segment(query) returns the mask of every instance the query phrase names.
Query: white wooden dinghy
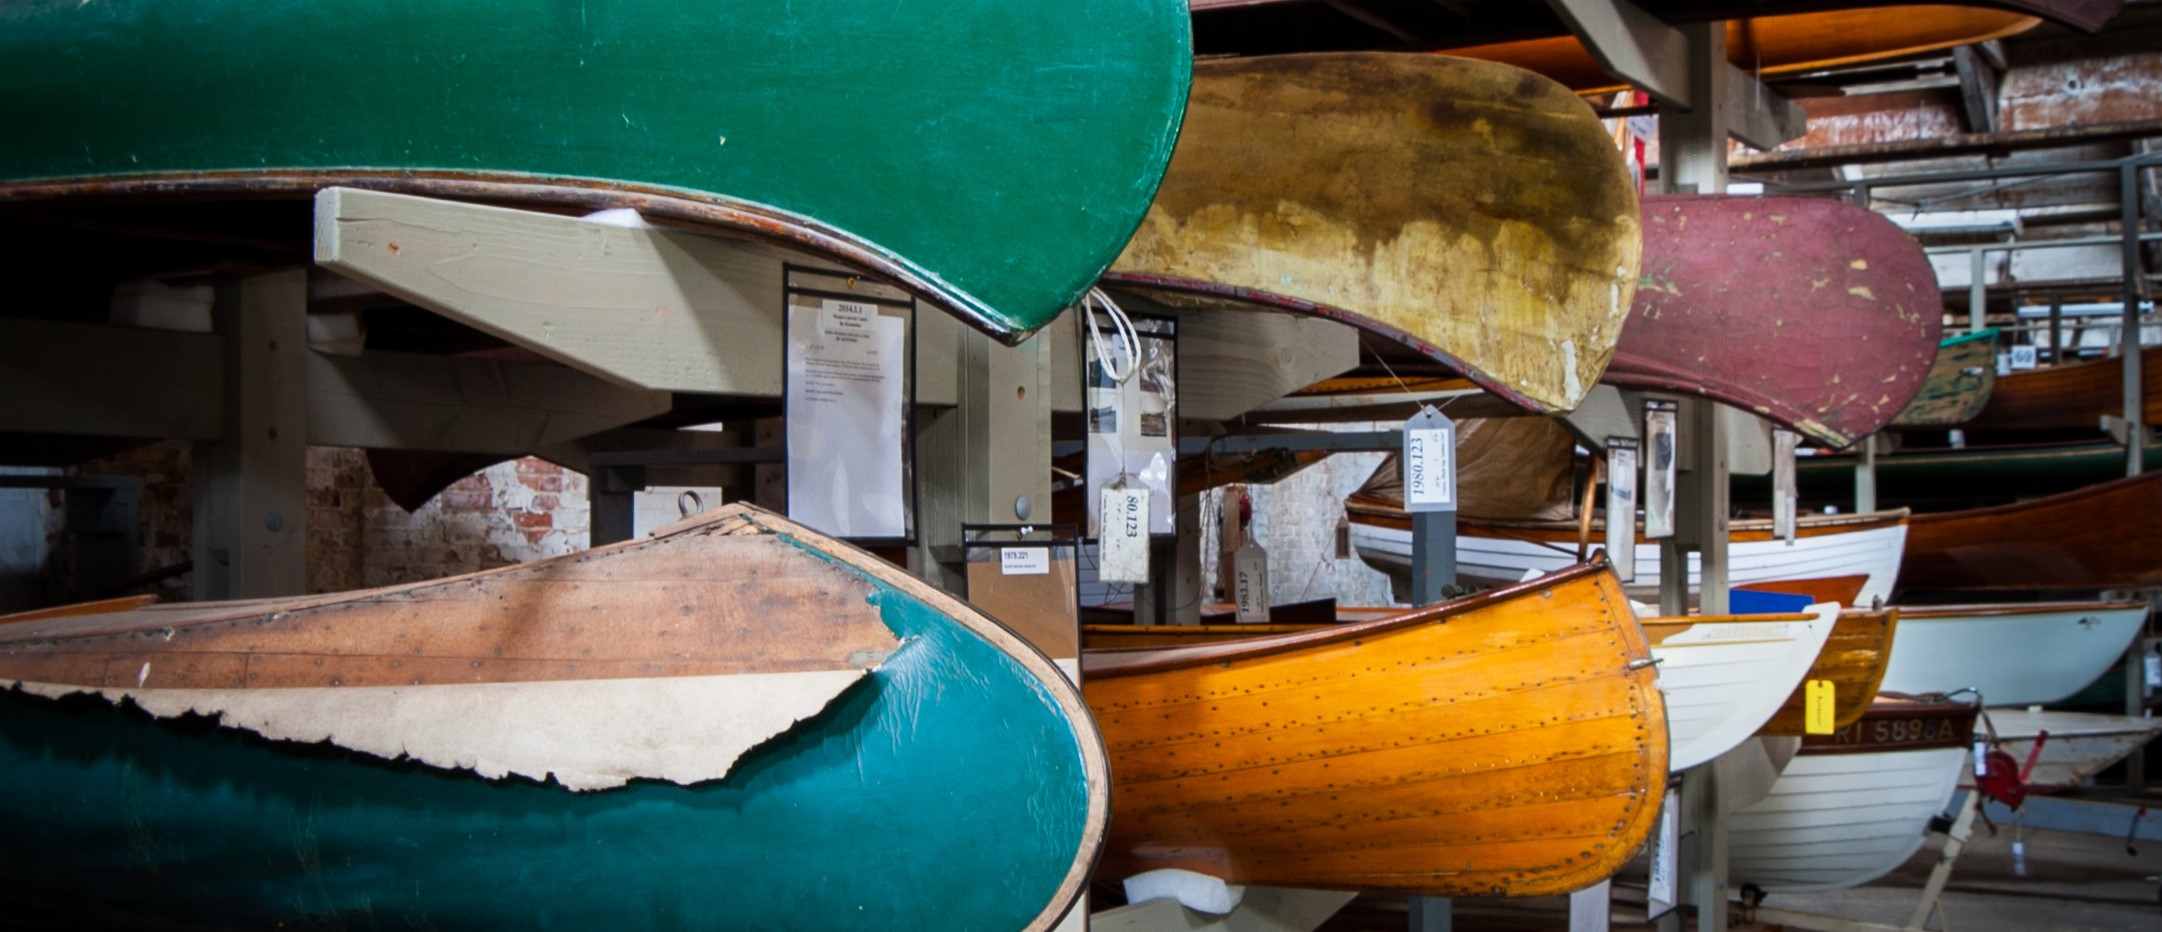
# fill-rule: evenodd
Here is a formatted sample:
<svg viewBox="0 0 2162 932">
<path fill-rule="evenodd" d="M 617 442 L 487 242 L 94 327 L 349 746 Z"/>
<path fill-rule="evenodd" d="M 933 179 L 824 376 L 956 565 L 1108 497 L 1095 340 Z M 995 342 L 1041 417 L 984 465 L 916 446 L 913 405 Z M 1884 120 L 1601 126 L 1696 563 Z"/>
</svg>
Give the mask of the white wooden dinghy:
<svg viewBox="0 0 2162 932">
<path fill-rule="evenodd" d="M 1891 659 L 1881 688 L 1904 693 L 1949 692 L 1968 687 L 1979 691 L 1985 705 L 2020 706 L 2061 701 L 2089 685 L 2120 658 L 2146 618 L 2148 606 L 2138 602 L 2056 602 L 2025 604 L 1902 607 Z"/>
<path fill-rule="evenodd" d="M 1670 771 L 1678 772 L 1713 760 L 1756 734 L 1779 711 L 1810 670 L 1837 620 L 1840 606 L 1824 602 L 1794 614 L 1699 616 L 1642 619 L 1642 623 L 1659 671 L 1658 683 L 1666 700 L 1670 747 Z"/>
</svg>

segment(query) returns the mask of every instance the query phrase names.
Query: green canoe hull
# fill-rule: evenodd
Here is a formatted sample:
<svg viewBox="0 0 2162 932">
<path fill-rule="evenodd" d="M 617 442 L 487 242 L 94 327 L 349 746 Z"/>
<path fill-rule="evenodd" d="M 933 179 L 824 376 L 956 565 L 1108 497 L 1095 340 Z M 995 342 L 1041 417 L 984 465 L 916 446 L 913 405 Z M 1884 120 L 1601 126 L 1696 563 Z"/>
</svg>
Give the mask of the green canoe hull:
<svg viewBox="0 0 2162 932">
<path fill-rule="evenodd" d="M 585 794 L 523 779 L 500 780 L 364 755 L 330 745 L 272 741 L 195 716 L 166 720 L 82 694 L 55 700 L 0 689 L 0 901 L 79 924 L 196 923 L 226 927 L 497 929 L 1019 929 L 1054 918 L 1095 845 L 1084 756 L 1101 753 L 1092 724 L 1058 708 L 1035 672 L 948 618 L 883 585 L 875 599 L 903 648 L 817 715 L 749 753 L 724 779 L 685 786 L 649 780 Z"/>
<path fill-rule="evenodd" d="M 1187 7 L 1172 0 L 1106 0 L 1077 4 L 1015 4 L 990 0 L 859 2 L 605 0 L 541 4 L 498 0 L 208 3 L 31 1 L 0 14 L 0 123 L 11 131 L 0 153 L 0 200 L 240 192 L 353 183 L 523 201 L 561 191 L 573 206 L 627 206 L 824 245 L 900 280 L 991 333 L 1015 340 L 1050 320 L 1099 277 L 1142 219 L 1172 153 L 1191 74 Z"/>
</svg>

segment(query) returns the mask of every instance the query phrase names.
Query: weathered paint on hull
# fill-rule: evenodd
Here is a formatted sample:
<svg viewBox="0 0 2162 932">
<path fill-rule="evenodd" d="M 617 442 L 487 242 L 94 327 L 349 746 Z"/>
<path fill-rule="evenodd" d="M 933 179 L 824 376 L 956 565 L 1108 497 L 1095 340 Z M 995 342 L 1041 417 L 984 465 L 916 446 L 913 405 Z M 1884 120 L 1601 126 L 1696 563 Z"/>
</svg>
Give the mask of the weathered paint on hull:
<svg viewBox="0 0 2162 932">
<path fill-rule="evenodd" d="M 1090 653 L 1084 657 L 1084 686 L 1112 758 L 1114 812 L 1100 875 L 1114 879 L 1162 867 L 1199 871 L 1236 883 L 1445 895 L 1541 895 L 1571 891 L 1606 877 L 1641 845 L 1657 813 L 1667 770 L 1666 727 L 1646 644 L 1610 570 L 1586 564 L 1544 579 L 1372 622 L 1195 647 Z"/>
<path fill-rule="evenodd" d="M 2049 792 L 2077 786 L 2139 750 L 2162 732 L 2162 720 L 2127 716 L 2045 710 L 1997 709 L 1988 714 L 1996 739 L 1994 744 L 2025 766 L 2041 733 L 2048 732 L 2032 770 L 2023 781 L 2030 792 Z"/>
<path fill-rule="evenodd" d="M 52 699 L 13 690 L 0 694 L 0 894 L 98 922 L 152 918 L 258 927 L 363 923 L 430 928 L 1047 929 L 1086 881 L 1108 809 L 1106 764 L 1080 698 L 1050 662 L 997 624 L 834 541 L 799 529 L 775 532 L 788 572 L 769 567 L 719 583 L 672 563 L 659 581 L 604 569 L 637 543 L 438 583 L 338 597 L 231 604 L 260 614 L 98 640 L 83 627 L 133 621 L 145 613 L 7 624 L 0 661 L 9 680 L 87 659 L 123 668 L 101 692 L 163 705 L 158 682 L 215 666 L 222 653 L 187 650 L 240 631 L 250 664 L 295 680 L 246 694 L 302 693 L 311 670 L 434 669 L 410 694 L 458 686 L 457 668 L 505 690 L 545 683 L 575 661 L 523 664 L 519 650 L 567 626 L 598 631 L 597 647 L 657 639 L 666 647 L 638 667 L 664 671 L 738 640 L 735 628 L 768 622 L 805 657 L 857 648 L 780 604 L 725 618 L 653 608 L 623 596 L 677 587 L 660 600 L 753 599 L 773 583 L 814 581 L 830 615 L 867 610 L 899 646 L 814 714 L 749 749 L 723 777 L 678 781 L 663 774 L 584 792 L 516 776 L 487 779 L 469 770 L 350 750 L 355 723 L 334 723 L 332 743 L 279 741 L 198 715 L 152 715 L 84 694 Z M 430 602 L 447 611 L 487 611 L 507 599 L 513 621 L 481 629 L 475 659 L 429 668 L 445 638 L 414 636 L 412 654 L 350 651 L 369 632 L 415 631 Z M 500 581 L 540 575 L 554 566 L 577 571 L 531 604 Z M 594 598 L 627 606 L 618 619 L 601 610 L 552 615 L 546 609 Z M 688 710 L 656 707 L 645 715 L 659 734 L 681 730 Z M 515 691 L 502 729 L 543 728 L 522 711 Z M 756 652 L 793 668 L 811 663 L 784 647 Z M 666 685 L 670 672 L 630 673 L 610 681 Z M 312 665 L 299 649 L 319 632 L 326 646 Z M 138 670 L 132 651 L 176 648 Z M 744 558 L 689 561 L 725 573 Z M 772 529 L 794 528 L 783 519 L 744 510 Z M 648 726 L 631 707 L 628 729 Z M 344 686 L 358 700 L 374 686 Z"/>
<path fill-rule="evenodd" d="M 1892 427 L 1958 426 L 1976 417 L 1990 399 L 1996 383 L 1995 359 L 1997 330 L 1987 330 L 1945 338 L 1919 392 L 1893 422 Z"/>
<path fill-rule="evenodd" d="M 2147 473 L 2083 489 L 2006 505 L 1913 517 L 1899 580 L 1903 588 L 1938 590 L 2015 589 L 2052 590 L 2131 588 L 2162 584 L 2162 524 L 2153 519 L 2162 512 L 2162 473 Z"/>
<path fill-rule="evenodd" d="M 1912 400 L 1937 355 L 1943 313 L 1934 274 L 1918 244 L 1895 224 L 1868 210 L 1832 201 L 1794 197 L 1662 196 L 1644 200 L 1645 274 L 1605 381 L 1615 386 L 1700 394 L 1789 426 L 1833 447 L 1843 447 L 1884 427 Z"/>
<path fill-rule="evenodd" d="M 1617 149 L 1589 108 L 1559 85 L 1509 66 L 1419 54 L 1329 53 L 1199 62 L 1177 151 L 1153 206 L 1114 267 L 1114 281 L 1252 300 L 1259 294 L 1353 323 L 1435 359 L 1522 406 L 1542 411 L 1572 410 L 1604 370 L 1637 279 L 1639 244 L 1636 191 Z"/>
<path fill-rule="evenodd" d="M 978 0 L 799 5 L 769 0 L 707 4 L 623 0 L 542 7 L 491 0 L 425 4 L 381 0 L 335 5 L 289 1 L 212 4 L 121 0 L 91 4 L 15 3 L 0 24 L 0 120 L 11 132 L 0 152 L 0 199 L 308 192 L 332 182 L 585 207 L 626 206 L 690 222 L 800 240 L 813 239 L 896 278 L 990 332 L 1016 339 L 1051 320 L 1101 273 L 1138 223 L 1172 150 L 1190 75 L 1190 17 L 1176 0 L 1114 0 L 1047 7 Z"/>
<path fill-rule="evenodd" d="M 1729 20 L 1726 27 L 1728 55 L 1736 65 L 1753 73 L 1782 74 L 1889 58 L 2002 38 L 2029 30 L 2040 23 L 2039 18 L 2001 11 L 1949 6 L 1921 6 L 1805 13 Z M 1446 50 L 1448 54 L 1516 65 L 1551 78 L 1578 92 L 1616 91 L 1625 86 L 1602 68 L 1576 37 L 1562 36 L 1514 41 Z"/>
</svg>

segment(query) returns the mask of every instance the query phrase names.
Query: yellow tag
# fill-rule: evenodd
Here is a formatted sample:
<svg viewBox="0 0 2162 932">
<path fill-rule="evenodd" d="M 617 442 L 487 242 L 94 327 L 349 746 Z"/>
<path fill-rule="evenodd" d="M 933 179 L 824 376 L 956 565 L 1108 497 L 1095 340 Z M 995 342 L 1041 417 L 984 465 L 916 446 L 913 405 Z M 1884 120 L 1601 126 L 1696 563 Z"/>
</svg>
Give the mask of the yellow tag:
<svg viewBox="0 0 2162 932">
<path fill-rule="evenodd" d="M 1835 686 L 1831 680 L 1813 679 L 1805 683 L 1805 733 L 1812 735 L 1827 735 L 1835 732 Z"/>
</svg>

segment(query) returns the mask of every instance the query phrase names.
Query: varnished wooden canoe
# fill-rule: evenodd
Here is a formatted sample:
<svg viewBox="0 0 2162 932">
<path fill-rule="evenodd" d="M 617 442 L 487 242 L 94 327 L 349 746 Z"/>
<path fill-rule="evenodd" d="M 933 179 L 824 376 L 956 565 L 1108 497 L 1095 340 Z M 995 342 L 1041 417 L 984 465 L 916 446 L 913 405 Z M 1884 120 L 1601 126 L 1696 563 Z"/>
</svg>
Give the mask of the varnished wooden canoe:
<svg viewBox="0 0 2162 932">
<path fill-rule="evenodd" d="M 1899 580 L 1902 587 L 1931 590 L 2023 589 L 2042 590 L 2130 588 L 2162 584 L 2162 523 L 2154 519 L 2162 510 L 2162 472 L 2146 474 L 2014 504 L 1915 516 L 1911 521 Z"/>
<path fill-rule="evenodd" d="M 159 198 L 224 199 L 303 196 L 333 184 L 575 209 L 634 207 L 652 219 L 812 246 L 902 285 L 995 335 L 1015 341 L 1049 321 L 1093 283 L 1134 230 L 1172 151 L 1191 70 L 1190 15 L 1177 0 L 1104 0 L 1037 10 L 995 0 L 689 5 L 649 0 L 542 8 L 507 2 L 326 7 L 297 1 L 191 4 L 183 11 L 143 0 L 88 5 L 14 5 L 0 29 L 0 117 L 12 141 L 0 150 L 0 201 L 138 203 Z"/>
<path fill-rule="evenodd" d="M 1610 570 L 1589 563 L 1543 579 L 1373 622 L 1183 648 L 1088 652 L 1083 656 L 1085 691 L 1104 735 L 1117 785 L 1100 877 L 1119 878 L 1158 868 L 1183 868 L 1237 883 L 1444 895 L 1541 895 L 1575 890 L 1607 876 L 1642 844 L 1659 808 L 1667 771 L 1666 728 L 1646 643 Z"/>
<path fill-rule="evenodd" d="M 1707 763 L 1739 745 L 1767 725 L 1814 666 L 1840 614 L 1837 604 L 1818 604 L 1805 613 L 1644 618 L 1643 627 L 1660 667 L 1659 684 L 1667 701 L 1671 770 L 1678 772 Z"/>
<path fill-rule="evenodd" d="M 1914 448 L 1877 456 L 1875 471 L 1878 497 L 1882 506 L 1953 508 L 2014 501 L 2019 498 L 2067 492 L 2124 477 L 2125 448 L 2107 441 L 2083 443 L 1971 446 L 1960 448 Z M 1852 452 L 1799 457 L 1797 461 L 1797 487 L 1804 504 L 1852 502 L 1856 456 Z M 1769 477 L 1734 476 L 1735 495 L 1761 498 L 1769 494 Z M 2162 446 L 2148 446 L 2143 452 L 2145 471 L 2162 470 Z"/>
<path fill-rule="evenodd" d="M 1853 604 L 1867 606 L 1890 597 L 1908 535 L 1905 510 L 1844 515 L 1799 515 L 1795 544 L 1777 540 L 1769 519 L 1735 520 L 1730 525 L 1729 574 L 1731 584 L 1752 584 L 1785 580 L 1860 575 L 1867 578 Z M 1457 570 L 1460 578 L 1485 584 L 1501 584 L 1522 578 L 1528 570 L 1552 571 L 1573 563 L 1580 531 L 1575 521 L 1502 521 L 1458 517 Z M 1356 494 L 1345 501 L 1354 550 L 1372 568 L 1398 577 L 1410 572 L 1410 518 L 1396 501 Z M 1636 580 L 1628 589 L 1637 598 L 1656 597 L 1660 544 L 1639 537 L 1636 554 Z M 1589 540 L 1596 546 L 1604 539 L 1604 519 L 1595 519 Z M 1692 589 L 1696 584 L 1696 569 L 1691 566 Z"/>
<path fill-rule="evenodd" d="M 1824 11 L 1729 20 L 1726 27 L 1728 56 L 1735 65 L 1752 73 L 1777 75 L 1910 55 L 2016 35 L 2041 23 L 2039 18 L 2012 11 L 1960 6 L 1929 5 Z M 1540 73 L 1580 92 L 1610 91 L 1626 86 L 1603 69 L 1575 36 L 1558 36 L 1448 49 L 1448 54 L 1512 64 Z"/>
<path fill-rule="evenodd" d="M 2149 609 L 2144 602 L 2040 602 L 2007 604 L 1910 606 L 1903 609 L 1890 666 L 1884 677 L 1883 689 L 1906 693 L 1947 692 L 1971 687 L 1990 706 L 2025 706 L 2059 702 L 2081 691 L 2116 664 L 2143 628 Z"/>
<path fill-rule="evenodd" d="M 1793 197 L 1664 196 L 1644 199 L 1644 275 L 1605 381 L 1616 386 L 1698 394 L 1791 427 L 1830 447 L 1843 447 L 1884 427 L 1912 401 L 1937 356 L 1943 311 L 1934 273 L 1919 245 L 1901 229 L 1873 211 L 1834 201 Z"/>
<path fill-rule="evenodd" d="M 1880 690 L 1893 653 L 1892 648 L 1901 613 L 1896 609 L 1852 609 L 1842 612 L 1804 681 L 1824 680 L 1833 684 L 1834 728 L 1845 728 L 1860 719 Z M 1806 734 L 1806 690 L 1799 685 L 1758 733 L 1775 736 L 1802 736 Z"/>
<path fill-rule="evenodd" d="M 1995 355 L 1997 330 L 1987 329 L 1978 332 L 1947 337 L 1941 341 L 1936 358 L 1915 397 L 1892 422 L 1892 427 L 1931 427 L 1960 425 L 1976 417 L 1991 397 L 1996 381 Z"/>
<path fill-rule="evenodd" d="M 1977 431 L 2010 430 L 2100 430 L 2101 418 L 2123 416 L 2123 358 L 2102 358 L 2017 372 L 2001 377 L 1986 406 L 1964 427 Z M 2162 414 L 2162 346 L 2141 351 L 2142 423 L 2153 424 Z"/>
<path fill-rule="evenodd" d="M 1048 659 L 998 623 L 863 552 L 752 507 L 732 504 L 634 543 L 429 583 L 330 596 L 161 606 L 0 624 L 0 829 L 4 896 L 117 920 L 138 917 L 232 927 L 368 924 L 440 928 L 1050 928 L 1068 908 L 1091 869 L 1108 811 L 1107 763 L 1080 696 Z"/>
<path fill-rule="evenodd" d="M 1328 316 L 1357 326 L 1376 342 L 1412 351 L 1522 407 L 1546 412 L 1572 410 L 1604 370 L 1637 280 L 1640 241 L 1636 191 L 1617 149 L 1589 108 L 1563 87 L 1511 66 L 1418 54 L 1334 53 L 1198 61 L 1182 134 L 1157 198 L 1106 281 L 1187 306 L 1266 307 Z"/>
<path fill-rule="evenodd" d="M 1947 805 L 1964 769 L 1974 726 L 1976 707 L 1962 703 L 1912 701 L 1885 694 L 1859 720 L 1832 735 L 1804 737 L 1800 751 L 1765 797 L 1730 814 L 1728 821 L 1729 876 L 1734 884 L 1753 883 L 1773 892 L 1803 892 L 1842 889 L 1869 882 L 1898 867 L 1922 845 L 1930 821 Z"/>
</svg>

